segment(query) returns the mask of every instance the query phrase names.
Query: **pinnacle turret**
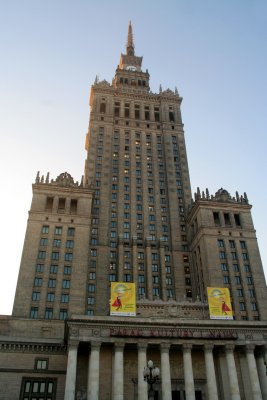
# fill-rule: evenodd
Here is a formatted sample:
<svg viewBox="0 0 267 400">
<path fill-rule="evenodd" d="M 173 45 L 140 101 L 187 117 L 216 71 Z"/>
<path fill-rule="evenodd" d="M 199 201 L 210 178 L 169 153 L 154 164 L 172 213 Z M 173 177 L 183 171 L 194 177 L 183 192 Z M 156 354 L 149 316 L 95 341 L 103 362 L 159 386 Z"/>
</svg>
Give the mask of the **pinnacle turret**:
<svg viewBox="0 0 267 400">
<path fill-rule="evenodd" d="M 126 50 L 126 54 L 132 56 L 134 55 L 134 48 L 133 35 L 131 21 L 129 22 L 128 31 L 127 41 Z"/>
</svg>

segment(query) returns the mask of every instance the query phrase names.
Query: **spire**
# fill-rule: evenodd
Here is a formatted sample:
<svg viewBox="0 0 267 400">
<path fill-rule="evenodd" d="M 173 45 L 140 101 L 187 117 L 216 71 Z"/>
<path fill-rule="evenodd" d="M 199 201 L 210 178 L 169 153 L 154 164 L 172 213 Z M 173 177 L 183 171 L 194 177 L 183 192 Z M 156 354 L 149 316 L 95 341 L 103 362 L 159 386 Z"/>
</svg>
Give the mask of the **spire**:
<svg viewBox="0 0 267 400">
<path fill-rule="evenodd" d="M 127 42 L 126 50 L 127 50 L 126 54 L 132 56 L 134 55 L 134 46 L 133 37 L 131 21 L 129 21 L 128 31 Z"/>
</svg>

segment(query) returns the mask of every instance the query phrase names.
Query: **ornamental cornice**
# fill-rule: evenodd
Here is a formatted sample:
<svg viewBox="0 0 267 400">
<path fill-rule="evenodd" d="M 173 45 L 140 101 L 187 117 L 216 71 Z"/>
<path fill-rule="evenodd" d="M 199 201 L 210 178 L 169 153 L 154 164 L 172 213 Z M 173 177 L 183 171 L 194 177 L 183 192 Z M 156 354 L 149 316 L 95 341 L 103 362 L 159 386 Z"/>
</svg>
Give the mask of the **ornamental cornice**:
<svg viewBox="0 0 267 400">
<path fill-rule="evenodd" d="M 42 353 L 65 354 L 67 350 L 67 346 L 64 344 L 50 344 L 32 343 L 28 343 L 6 342 L 2 342 L 4 341 L 0 342 L 0 352 L 11 352 L 32 353 Z"/>
</svg>

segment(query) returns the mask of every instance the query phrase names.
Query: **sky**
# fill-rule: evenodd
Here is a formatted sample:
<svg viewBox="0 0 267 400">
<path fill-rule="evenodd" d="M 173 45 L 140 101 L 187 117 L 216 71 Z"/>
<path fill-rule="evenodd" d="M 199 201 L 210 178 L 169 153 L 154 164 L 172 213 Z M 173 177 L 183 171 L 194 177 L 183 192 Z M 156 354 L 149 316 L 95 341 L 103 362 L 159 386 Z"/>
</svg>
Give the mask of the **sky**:
<svg viewBox="0 0 267 400">
<path fill-rule="evenodd" d="M 111 82 L 127 39 L 128 21 L 132 21 L 136 55 L 143 56 L 143 70 L 149 69 L 151 92 L 158 92 L 161 83 L 163 89 L 176 87 L 183 98 L 182 113 L 193 194 L 199 186 L 201 191 L 208 188 L 211 195 L 223 186 L 231 195 L 247 193 L 249 201 L 253 206 L 252 213 L 265 272 L 267 274 L 266 212 L 267 194 L 266 176 L 267 168 L 267 51 L 267 0 L 140 0 L 103 0 L 99 2 L 91 0 L 23 0 L 0 0 L 1 11 L 0 16 L 0 153 L 1 187 L 0 206 L 2 211 L 0 237 L 1 260 L 0 269 L 0 314 L 11 314 L 32 192 L 31 186 L 38 170 L 42 174 L 49 173 L 54 180 L 61 172 L 68 172 L 78 181 L 83 174 L 85 155 L 84 145 L 89 119 L 89 94 L 96 75 Z"/>
</svg>

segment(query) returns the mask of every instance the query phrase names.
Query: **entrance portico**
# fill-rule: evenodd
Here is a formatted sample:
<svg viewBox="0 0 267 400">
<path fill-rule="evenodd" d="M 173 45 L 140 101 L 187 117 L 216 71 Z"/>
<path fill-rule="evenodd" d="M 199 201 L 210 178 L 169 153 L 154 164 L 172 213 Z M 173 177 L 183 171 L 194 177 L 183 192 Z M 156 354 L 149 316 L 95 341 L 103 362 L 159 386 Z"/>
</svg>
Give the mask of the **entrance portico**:
<svg viewBox="0 0 267 400">
<path fill-rule="evenodd" d="M 184 325 L 171 325 L 145 323 L 144 319 L 123 321 L 118 318 L 110 318 L 98 317 L 94 319 L 86 317 L 77 317 L 68 322 L 68 338 L 69 342 L 65 397 L 66 400 L 76 400 L 78 390 L 81 399 L 83 395 L 79 387 L 81 380 L 86 390 L 88 400 L 109 399 L 116 400 L 131 399 L 147 400 L 147 384 L 143 381 L 142 373 L 148 359 L 153 359 L 155 365 L 161 369 L 160 382 L 155 386 L 156 398 L 162 400 L 183 399 L 186 395 L 186 400 L 216 400 L 220 397 L 224 400 L 236 400 L 247 399 L 244 387 L 244 380 L 249 380 L 251 399 L 256 400 L 266 400 L 266 373 L 264 376 L 264 331 L 260 337 L 259 330 L 249 337 L 255 338 L 253 343 L 246 341 L 244 329 L 232 329 L 231 324 L 227 323 L 213 324 L 212 330 L 208 323 L 188 326 Z M 82 359 L 87 360 L 88 370 L 86 378 L 81 378 L 82 372 L 80 364 Z M 246 363 L 244 368 L 238 360 L 241 355 L 246 358 Z M 228 379 L 225 379 L 225 371 L 222 365 L 226 366 Z M 252 323 L 250 329 L 253 331 Z"/>
</svg>

